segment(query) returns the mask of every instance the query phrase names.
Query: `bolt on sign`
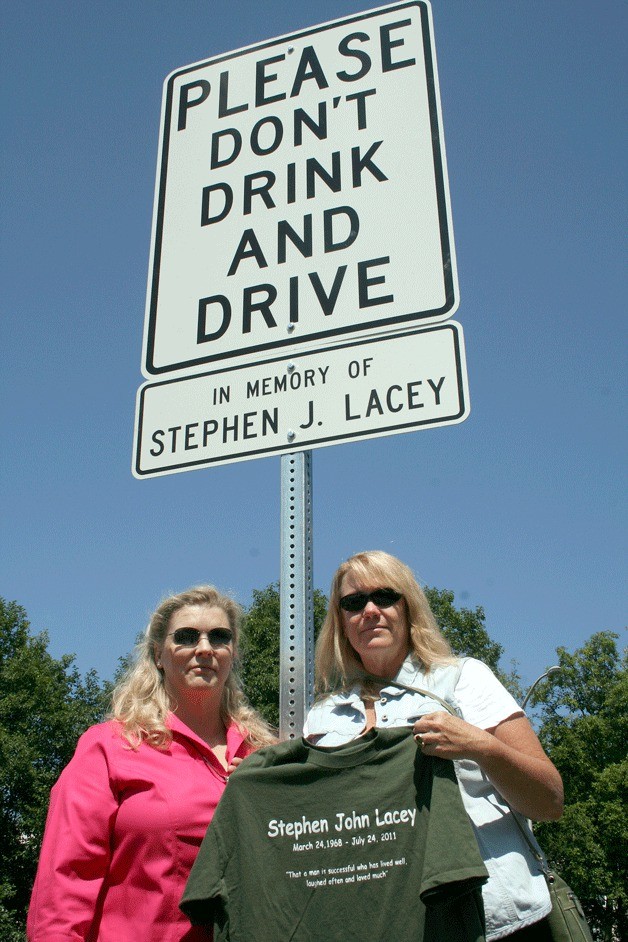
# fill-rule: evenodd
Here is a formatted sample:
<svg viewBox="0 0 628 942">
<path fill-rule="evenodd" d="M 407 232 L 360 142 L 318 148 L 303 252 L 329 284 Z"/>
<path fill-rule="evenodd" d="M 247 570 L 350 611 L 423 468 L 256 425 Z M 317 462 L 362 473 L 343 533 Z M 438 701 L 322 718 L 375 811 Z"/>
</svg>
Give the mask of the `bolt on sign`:
<svg viewBox="0 0 628 942">
<path fill-rule="evenodd" d="M 257 363 L 287 349 L 309 351 L 326 344 L 439 322 L 452 316 L 459 303 L 430 6 L 417 0 L 379 8 L 225 54 L 176 70 L 165 81 L 142 369 L 147 377 L 176 371 L 189 376 L 218 361 Z"/>
</svg>

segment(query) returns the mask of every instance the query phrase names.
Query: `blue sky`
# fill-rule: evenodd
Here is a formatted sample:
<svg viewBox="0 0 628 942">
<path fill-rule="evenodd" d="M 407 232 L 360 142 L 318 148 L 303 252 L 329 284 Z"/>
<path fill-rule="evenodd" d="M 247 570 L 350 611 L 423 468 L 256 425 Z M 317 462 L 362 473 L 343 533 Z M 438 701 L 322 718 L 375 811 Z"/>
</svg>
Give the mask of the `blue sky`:
<svg viewBox="0 0 628 942">
<path fill-rule="evenodd" d="M 432 3 L 460 290 L 456 319 L 464 327 L 472 414 L 463 424 L 314 450 L 314 583 L 326 592 L 336 564 L 360 549 L 384 548 L 408 562 L 424 583 L 454 590 L 457 605 L 485 607 L 488 631 L 529 682 L 555 660 L 555 646 L 578 647 L 597 629 L 623 630 L 625 622 L 625 335 L 626 79 L 622 57 L 627 15 L 621 3 L 556 0 L 436 0 Z M 144 311 L 162 86 L 168 73 L 191 62 L 369 8 L 352 0 L 245 2 L 241 0 L 107 0 L 103 3 L 7 0 L 2 15 L 2 317 L 1 595 L 25 606 L 35 630 L 48 629 L 52 654 L 76 653 L 78 668 L 109 677 L 164 593 L 210 580 L 247 605 L 252 592 L 279 578 L 280 458 L 272 457 L 140 481 L 131 475 L 135 394 L 140 384 Z"/>
</svg>

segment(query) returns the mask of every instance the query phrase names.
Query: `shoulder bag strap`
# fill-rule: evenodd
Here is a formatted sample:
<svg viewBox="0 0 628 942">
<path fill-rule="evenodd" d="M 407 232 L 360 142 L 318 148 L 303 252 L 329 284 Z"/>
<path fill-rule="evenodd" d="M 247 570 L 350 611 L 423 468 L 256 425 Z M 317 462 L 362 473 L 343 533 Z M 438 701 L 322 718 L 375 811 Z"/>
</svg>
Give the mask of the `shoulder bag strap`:
<svg viewBox="0 0 628 942">
<path fill-rule="evenodd" d="M 396 680 L 386 679 L 383 683 L 386 686 L 391 686 L 411 692 L 420 694 L 428 698 L 436 701 L 448 712 L 453 715 L 458 715 L 453 707 L 437 694 L 432 691 L 422 688 L 405 684 Z M 382 684 L 382 677 L 381 679 L 367 674 L 366 679 Z"/>
<path fill-rule="evenodd" d="M 540 869 L 548 882 L 553 881 L 553 875 L 544 857 L 533 844 L 527 831 L 519 819 L 517 813 L 502 797 L 503 802 L 510 808 L 513 819 L 530 850 Z"/>
<path fill-rule="evenodd" d="M 445 700 L 433 691 L 418 687 L 405 684 L 399 681 L 390 679 L 385 681 L 385 686 L 393 686 L 414 693 L 418 693 L 437 702 L 449 713 L 456 716 L 460 714 Z M 457 669 L 453 674 L 451 681 L 451 695 L 453 696 L 455 688 L 458 682 L 463 666 L 467 659 L 463 657 L 458 659 L 456 665 Z M 368 679 L 381 683 L 381 678 L 369 676 Z"/>
</svg>

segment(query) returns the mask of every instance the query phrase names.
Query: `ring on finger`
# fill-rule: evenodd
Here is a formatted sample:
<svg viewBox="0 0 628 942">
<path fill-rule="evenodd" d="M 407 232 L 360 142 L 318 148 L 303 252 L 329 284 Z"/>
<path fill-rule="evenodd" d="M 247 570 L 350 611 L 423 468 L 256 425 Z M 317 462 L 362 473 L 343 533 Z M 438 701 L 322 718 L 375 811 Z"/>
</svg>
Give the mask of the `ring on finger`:
<svg viewBox="0 0 628 942">
<path fill-rule="evenodd" d="M 415 735 L 414 733 L 414 739 L 417 744 L 421 749 L 424 747 L 425 743 L 423 738 L 421 734 L 420 733 L 416 733 Z"/>
</svg>

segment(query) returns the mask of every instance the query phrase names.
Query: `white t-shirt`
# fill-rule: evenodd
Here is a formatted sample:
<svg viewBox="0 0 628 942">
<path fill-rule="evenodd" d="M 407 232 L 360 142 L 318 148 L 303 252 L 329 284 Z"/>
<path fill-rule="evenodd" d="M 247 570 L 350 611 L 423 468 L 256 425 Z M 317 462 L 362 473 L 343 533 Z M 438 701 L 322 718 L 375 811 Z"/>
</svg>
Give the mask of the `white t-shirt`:
<svg viewBox="0 0 628 942">
<path fill-rule="evenodd" d="M 525 714 L 517 702 L 496 677 L 488 666 L 482 662 L 473 658 L 467 658 L 463 662 L 454 692 L 463 717 L 466 721 L 484 730 L 493 729 L 500 723 L 513 716 Z"/>
</svg>

